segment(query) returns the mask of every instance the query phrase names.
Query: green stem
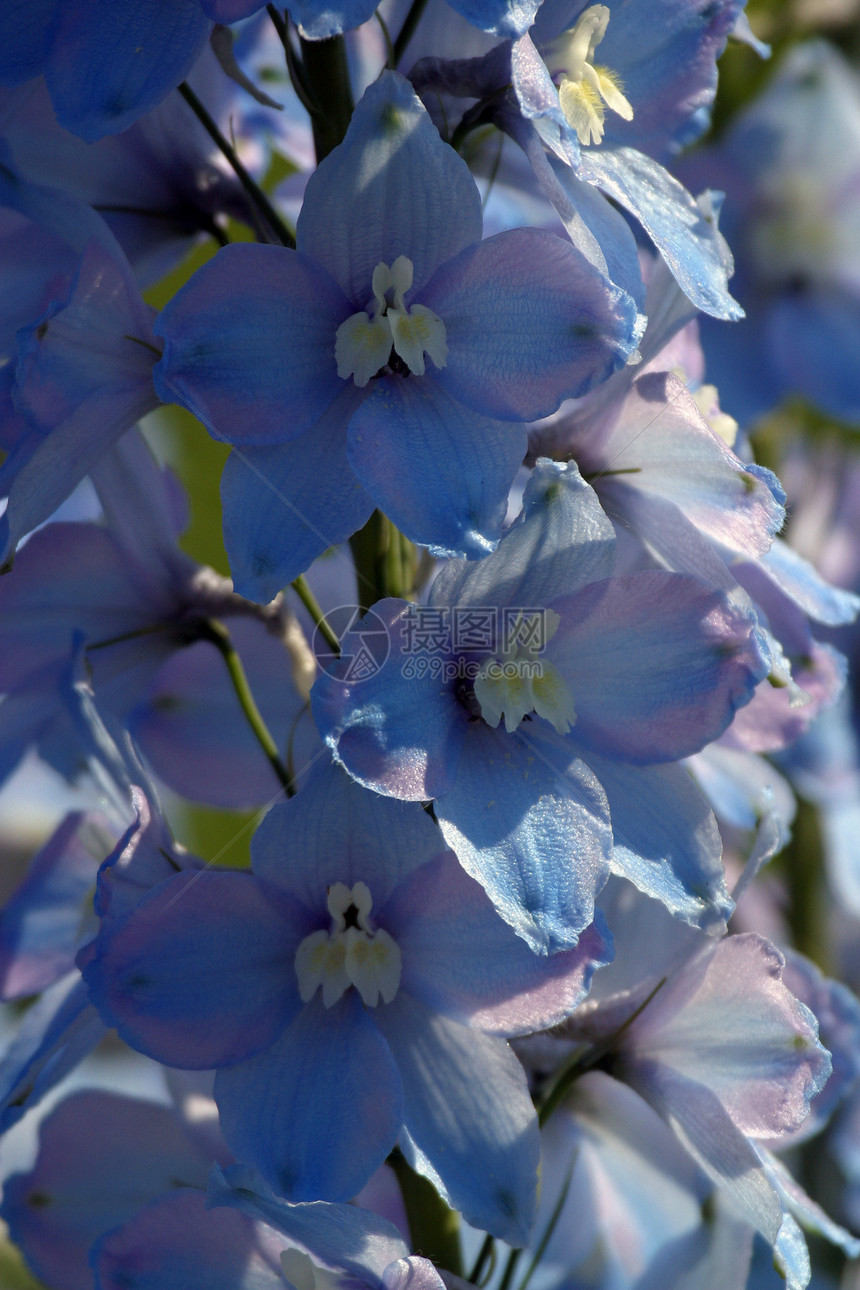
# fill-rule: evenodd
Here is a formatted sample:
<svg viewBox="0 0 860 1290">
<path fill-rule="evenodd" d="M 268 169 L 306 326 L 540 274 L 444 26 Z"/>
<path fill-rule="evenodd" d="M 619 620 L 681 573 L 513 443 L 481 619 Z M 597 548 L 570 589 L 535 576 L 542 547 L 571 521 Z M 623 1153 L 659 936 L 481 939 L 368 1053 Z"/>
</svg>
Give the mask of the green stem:
<svg viewBox="0 0 860 1290">
<path fill-rule="evenodd" d="M 789 895 L 789 920 L 794 946 L 827 973 L 830 967 L 829 963 L 826 906 L 821 868 L 822 843 L 816 808 L 802 799 L 798 799 L 797 812 L 792 825 L 792 836 L 780 859 L 785 872 Z"/>
<path fill-rule="evenodd" d="M 216 619 L 208 619 L 201 627 L 199 637 L 212 643 L 223 657 L 237 697 L 247 721 L 287 795 L 292 797 L 295 791 L 290 774 L 280 758 L 277 747 L 260 713 L 252 694 L 241 660 L 224 625 Z"/>
<path fill-rule="evenodd" d="M 337 636 L 330 627 L 320 606 L 303 575 L 299 575 L 291 584 L 311 617 L 316 627 L 334 653 L 339 655 L 341 651 L 341 645 Z"/>
<path fill-rule="evenodd" d="M 504 1271 L 497 1290 L 508 1290 L 518 1263 L 523 1253 L 522 1249 L 512 1249 L 509 1254 Z"/>
<path fill-rule="evenodd" d="M 300 36 L 303 72 L 311 103 L 326 106 L 311 113 L 311 120 L 317 163 L 321 162 L 344 138 L 352 116 L 353 103 L 344 38 L 339 35 L 323 40 L 308 40 Z"/>
<path fill-rule="evenodd" d="M 395 1150 L 388 1160 L 397 1178 L 406 1210 L 413 1250 L 458 1276 L 462 1276 L 462 1265 L 458 1214 L 447 1206 L 431 1183 L 413 1170 L 399 1151 Z"/>
<path fill-rule="evenodd" d="M 468 1280 L 473 1284 L 477 1284 L 487 1264 L 494 1252 L 495 1240 L 488 1232 L 484 1239 L 475 1262 L 469 1275 Z"/>
<path fill-rule="evenodd" d="M 413 592 L 417 561 L 414 547 L 381 512 L 375 511 L 365 525 L 350 540 L 358 584 L 358 601 L 363 612 L 378 600 L 390 596 L 409 598 Z"/>
<path fill-rule="evenodd" d="M 414 0 L 395 40 L 389 65 L 392 69 L 396 69 L 415 31 L 426 6 L 427 0 Z"/>
<path fill-rule="evenodd" d="M 283 245 L 295 249 L 295 240 L 287 227 L 263 190 L 253 179 L 241 162 L 232 146 L 222 133 L 215 122 L 194 92 L 184 81 L 177 87 L 180 93 L 202 124 L 211 138 L 230 164 L 245 191 Z"/>
</svg>

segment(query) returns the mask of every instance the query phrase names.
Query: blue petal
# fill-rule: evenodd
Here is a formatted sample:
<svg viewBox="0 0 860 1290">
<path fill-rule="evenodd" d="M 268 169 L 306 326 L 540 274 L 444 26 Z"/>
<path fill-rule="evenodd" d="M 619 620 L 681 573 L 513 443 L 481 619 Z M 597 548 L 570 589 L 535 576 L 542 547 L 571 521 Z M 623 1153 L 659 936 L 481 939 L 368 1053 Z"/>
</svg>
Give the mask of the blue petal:
<svg viewBox="0 0 860 1290">
<path fill-rule="evenodd" d="M 264 604 L 307 568 L 324 551 L 348 538 L 364 524 L 374 509 L 374 502 L 351 471 L 346 452 L 347 425 L 352 409 L 361 402 L 364 395 L 351 384 L 345 387 L 313 427 L 295 441 L 264 447 L 249 446 L 234 450 L 225 465 L 222 481 L 224 540 L 237 593 Z"/>
<path fill-rule="evenodd" d="M 496 552 L 475 564 L 452 560 L 442 568 L 430 591 L 432 605 L 544 607 L 564 590 L 567 594 L 589 583 L 610 576 L 615 562 L 615 533 L 593 490 L 582 478 L 575 462 L 560 463 L 543 460 L 533 469 L 523 495 L 523 510 L 517 523 L 509 529 Z"/>
<path fill-rule="evenodd" d="M 451 0 L 452 7 L 472 24 L 485 31 L 490 32 L 506 39 L 515 39 L 523 35 L 532 24 L 541 0 Z"/>
<path fill-rule="evenodd" d="M 73 968 L 75 955 L 80 944 L 98 862 L 86 846 L 88 817 L 77 811 L 67 814 L 53 835 L 31 862 L 27 875 L 0 912 L 0 995 L 4 999 L 36 995 Z"/>
<path fill-rule="evenodd" d="M 444 841 L 434 822 L 413 804 L 396 801 L 359 787 L 341 768 L 331 763 L 318 767 L 294 799 L 274 805 L 260 825 L 250 845 L 256 877 L 299 898 L 309 908 L 326 915 L 327 887 L 339 881 L 350 887 L 362 880 L 369 886 L 376 915 L 392 893 L 414 870 L 439 858 L 445 851 Z"/>
<path fill-rule="evenodd" d="M 132 1046 L 171 1065 L 201 1070 L 243 1059 L 269 1045 L 301 1007 L 292 960 L 299 941 L 311 928 L 307 912 L 282 900 L 275 907 L 250 874 L 205 870 L 192 874 L 178 874 L 160 884 L 125 917 L 105 922 L 84 974 L 94 1003 Z"/>
<path fill-rule="evenodd" d="M 200 7 L 199 0 L 172 0 L 168 6 L 161 0 L 61 0 L 50 34 L 49 52 L 45 64 L 45 77 L 60 125 L 89 142 L 124 130 L 165 98 L 185 77 L 204 48 L 211 26 Z"/>
<path fill-rule="evenodd" d="M 19 85 L 41 73 L 44 58 L 46 35 L 54 12 L 58 6 L 58 0 L 6 0 L 0 11 L 0 85 Z"/>
<path fill-rule="evenodd" d="M 634 300 L 607 280 L 568 240 L 542 229 L 518 229 L 501 233 L 465 250 L 441 267 L 421 293 L 419 299 L 441 317 L 447 333 L 447 364 L 435 377 L 448 394 L 479 412 L 502 419 L 530 420 L 551 414 L 565 397 L 580 396 L 624 364 L 635 348 L 641 323 Z"/>
<path fill-rule="evenodd" d="M 629 767 L 588 754 L 586 759 L 598 777 L 609 801 L 615 843 L 611 870 L 631 881 L 644 893 L 661 901 L 674 915 L 708 931 L 716 931 L 730 915 L 734 906 L 727 891 L 721 859 L 721 840 L 714 816 L 687 772 L 679 766 Z"/>
<path fill-rule="evenodd" d="M 728 291 L 728 278 L 719 235 L 687 190 L 655 161 L 631 148 L 588 150 L 582 160 L 582 177 L 597 186 L 636 218 L 657 247 L 687 296 L 704 312 L 721 319 L 735 320 L 743 317 L 743 311 Z"/>
<path fill-rule="evenodd" d="M 523 1068 L 505 1042 L 435 1014 L 414 999 L 402 993 L 380 1013 L 380 1025 L 386 1035 L 403 1079 L 405 1140 L 402 1145 L 415 1166 L 434 1181 L 448 1200 L 473 1225 L 520 1247 L 527 1242 L 536 1209 L 539 1144 L 538 1127 Z"/>
<path fill-rule="evenodd" d="M 15 1124 L 70 1072 L 105 1037 L 107 1030 L 90 1002 L 88 990 L 76 971 L 48 989 L 27 1012 L 15 1038 L 0 1062 L 0 1132 L 4 1132 Z"/>
<path fill-rule="evenodd" d="M 321 1201 L 291 1204 L 270 1193 L 250 1187 L 248 1166 L 234 1165 L 222 1171 L 218 1166 L 213 1167 L 209 1181 L 208 1204 L 215 1207 L 231 1206 L 250 1218 L 263 1222 L 309 1253 L 315 1263 L 335 1271 L 345 1272 L 356 1279 L 371 1284 L 382 1276 L 392 1262 L 407 1255 L 408 1247 L 397 1229 L 382 1216 L 351 1204 L 339 1204 Z"/>
<path fill-rule="evenodd" d="M 532 727 L 510 734 L 478 722 L 469 727 L 455 783 L 435 804 L 442 833 L 468 873 L 482 885 L 500 914 L 537 953 L 552 953 L 576 945 L 580 933 L 594 920 L 594 900 L 608 877 L 612 842 L 608 805 L 597 778 L 569 747 L 552 745 L 532 735 Z"/>
<path fill-rule="evenodd" d="M 371 299 L 372 270 L 381 262 L 391 265 L 400 254 L 410 258 L 414 267 L 413 288 L 407 295 L 408 304 L 440 265 L 481 238 L 482 224 L 480 195 L 466 164 L 449 145 L 443 143 L 408 81 L 393 72 L 386 72 L 367 90 L 355 110 L 344 142 L 326 157 L 308 183 L 297 227 L 297 246 L 301 252 L 324 267 L 358 309 L 364 309 Z"/>
<path fill-rule="evenodd" d="M 267 444 L 297 438 L 317 422 L 344 387 L 335 363 L 335 335 L 340 324 L 354 311 L 321 267 L 285 248 L 255 244 L 234 244 L 219 251 L 215 258 L 199 269 L 162 311 L 155 332 L 165 338 L 164 356 L 152 374 L 161 399 L 186 405 L 207 427 L 213 436 L 231 444 Z"/>
<path fill-rule="evenodd" d="M 355 658 L 372 646 L 362 638 L 362 624 L 343 638 L 341 658 L 317 679 L 310 696 L 314 721 L 334 754 L 356 780 L 378 792 L 409 800 L 425 800 L 448 790 L 456 774 L 460 749 L 468 722 L 468 712 L 458 700 L 455 687 L 458 673 L 451 654 L 440 648 L 428 653 L 412 648 L 416 606 L 389 599 L 374 605 L 374 630 L 386 630 L 389 649 L 385 662 L 369 675 L 350 678 Z"/>
<path fill-rule="evenodd" d="M 411 539 L 431 546 L 440 553 L 481 557 L 498 542 L 505 517 L 508 493 L 528 443 L 524 428 L 500 422 L 474 412 L 455 401 L 431 377 L 405 380 L 397 378 L 377 381 L 371 397 L 365 401 L 350 423 L 348 453 L 355 473 L 383 511 Z"/>
<path fill-rule="evenodd" d="M 351 990 L 337 1003 L 327 1010 L 317 998 L 307 1005 L 274 1045 L 255 1059 L 218 1071 L 214 1088 L 225 1138 L 238 1157 L 252 1162 L 279 1194 L 293 1200 L 347 1200 L 356 1194 L 393 1147 L 402 1122 L 400 1077 L 388 1046 L 355 991 Z"/>
</svg>

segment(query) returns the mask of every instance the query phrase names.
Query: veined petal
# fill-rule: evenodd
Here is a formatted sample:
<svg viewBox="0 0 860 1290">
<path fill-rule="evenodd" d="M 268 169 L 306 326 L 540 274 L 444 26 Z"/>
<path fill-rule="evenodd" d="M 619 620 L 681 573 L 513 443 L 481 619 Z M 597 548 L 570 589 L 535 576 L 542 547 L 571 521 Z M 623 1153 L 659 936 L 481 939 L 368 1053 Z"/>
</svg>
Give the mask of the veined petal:
<svg viewBox="0 0 860 1290">
<path fill-rule="evenodd" d="M 386 1041 L 355 992 L 351 990 L 329 1009 L 317 999 L 308 1004 L 269 1049 L 248 1061 L 217 1072 L 215 1090 L 224 1136 L 238 1157 L 252 1162 L 279 1194 L 293 1200 L 347 1200 L 357 1193 L 393 1147 L 402 1122 L 400 1076 Z"/>
<path fill-rule="evenodd" d="M 435 379 L 393 378 L 377 381 L 371 395 L 350 422 L 348 452 L 353 471 L 380 507 L 408 537 L 445 553 L 481 557 L 497 543 L 505 515 L 508 492 L 527 445 L 525 429 L 476 413 L 451 398 Z"/>
<path fill-rule="evenodd" d="M 430 1012 L 420 1002 L 401 993 L 393 1003 L 380 1012 L 379 1020 L 403 1079 L 404 1125 L 420 1156 L 413 1164 L 441 1182 L 443 1193 L 471 1224 L 520 1246 L 527 1241 L 536 1208 L 539 1146 L 537 1123 L 523 1069 L 505 1042 Z"/>
<path fill-rule="evenodd" d="M 416 606 L 394 599 L 378 602 L 372 610 L 388 634 L 389 652 L 386 661 L 374 674 L 351 682 L 348 675 L 352 660 L 363 647 L 361 623 L 342 640 L 342 655 L 315 683 L 311 695 L 313 718 L 335 757 L 360 784 L 391 796 L 421 801 L 448 790 L 455 776 L 469 715 L 456 696 L 457 664 L 449 650 L 423 651 L 413 648 Z"/>
<path fill-rule="evenodd" d="M 347 539 L 366 522 L 374 508 L 374 502 L 351 470 L 346 451 L 347 426 L 352 412 L 365 396 L 350 381 L 310 429 L 292 441 L 264 446 L 244 446 L 233 451 L 224 467 L 221 485 L 224 537 L 235 588 L 239 594 L 265 604 L 328 549 Z"/>
<path fill-rule="evenodd" d="M 658 163 L 631 148 L 585 150 L 583 156 L 581 177 L 598 187 L 637 219 L 655 244 L 687 296 L 704 312 L 720 319 L 736 320 L 743 317 L 743 311 L 729 292 L 727 271 L 718 232 L 704 215 L 691 194 Z"/>
<path fill-rule="evenodd" d="M 450 395 L 477 411 L 501 419 L 530 420 L 551 414 L 565 397 L 580 396 L 624 364 L 638 341 L 639 315 L 632 297 L 608 281 L 569 241 L 542 229 L 517 229 L 501 233 L 465 250 L 443 266 L 421 292 L 421 302 L 432 308 L 445 324 L 448 345 L 447 362 L 435 379 Z"/>
<path fill-rule="evenodd" d="M 399 254 L 410 258 L 414 271 L 411 295 L 426 306 L 422 288 L 438 267 L 466 247 L 480 240 L 482 224 L 480 195 L 466 164 L 448 144 L 444 144 L 409 82 L 394 72 L 385 72 L 367 90 L 355 109 L 345 140 L 326 157 L 309 180 L 297 226 L 297 246 L 302 253 L 324 267 L 356 309 L 365 309 L 370 300 L 373 271 L 380 262 L 391 266 Z"/>
<path fill-rule="evenodd" d="M 66 0 L 60 0 L 50 31 L 45 76 L 60 125 L 89 142 L 124 130 L 165 98 L 185 77 L 201 53 L 211 28 L 197 0 Z"/>
<path fill-rule="evenodd" d="M 165 339 L 164 356 L 153 373 L 159 396 L 166 402 L 181 402 L 203 422 L 215 437 L 231 444 L 268 444 L 296 438 L 315 424 L 344 388 L 334 360 L 337 328 L 354 310 L 324 269 L 301 255 L 285 248 L 255 244 L 232 244 L 199 269 L 160 314 L 155 331 Z"/>
<path fill-rule="evenodd" d="M 706 801 L 685 769 L 677 765 L 629 766 L 588 753 L 587 758 L 609 800 L 615 846 L 611 862 L 613 871 L 632 882 L 639 890 L 663 903 L 674 915 L 713 934 L 724 926 L 733 909 L 721 860 L 721 842 L 716 820 Z"/>
<path fill-rule="evenodd" d="M 536 955 L 496 913 L 482 887 L 465 873 L 452 854 L 417 868 L 380 914 L 395 929 L 403 958 L 402 989 L 431 1008 L 465 1024 L 502 1036 L 527 1033 L 559 1023 L 586 995 L 595 969 L 607 961 L 611 952 L 599 928 L 592 926 L 583 932 L 575 949 L 546 957 Z"/>
<path fill-rule="evenodd" d="M 524 491 L 522 515 L 507 533 L 500 549 L 476 563 L 452 561 L 443 566 L 431 589 L 430 600 L 433 605 L 518 606 L 522 608 L 545 609 L 563 587 L 567 593 L 612 574 L 615 557 L 615 533 L 593 489 L 583 480 L 575 462 L 561 463 L 542 460 L 534 468 Z"/>
<path fill-rule="evenodd" d="M 735 606 L 726 596 L 684 575 L 649 571 L 590 584 L 575 596 L 556 599 L 552 607 L 561 615 L 561 625 L 547 645 L 546 656 L 567 681 L 577 707 L 576 739 L 599 753 L 638 763 L 671 761 L 696 751 L 725 730 L 735 710 L 747 702 L 767 669 L 754 632 L 755 620 L 750 610 Z"/>
<path fill-rule="evenodd" d="M 594 919 L 594 900 L 608 877 L 612 841 L 608 805 L 597 779 L 564 740 L 552 745 L 536 735 L 536 722 L 526 723 L 515 734 L 492 730 L 482 721 L 469 725 L 456 780 L 437 802 L 436 811 L 444 837 L 468 873 L 480 883 L 501 915 L 537 954 L 548 954 L 576 946 L 579 935 Z"/>
</svg>

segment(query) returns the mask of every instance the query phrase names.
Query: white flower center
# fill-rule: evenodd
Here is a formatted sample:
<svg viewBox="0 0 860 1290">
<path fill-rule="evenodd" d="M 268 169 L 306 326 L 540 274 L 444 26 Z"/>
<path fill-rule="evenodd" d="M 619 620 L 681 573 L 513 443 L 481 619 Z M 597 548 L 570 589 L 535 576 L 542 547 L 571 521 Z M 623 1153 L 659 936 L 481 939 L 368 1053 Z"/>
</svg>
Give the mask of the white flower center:
<svg viewBox="0 0 860 1290">
<path fill-rule="evenodd" d="M 474 690 L 483 718 L 491 727 L 497 728 L 503 716 L 508 733 L 515 731 L 525 716 L 533 712 L 550 722 L 559 734 L 567 734 L 576 720 L 574 701 L 567 683 L 554 666 L 527 646 L 515 645 L 500 661 L 494 658 L 483 664 L 475 679 Z M 548 609 L 545 613 L 546 641 L 554 634 L 560 621 L 557 614 Z"/>
<path fill-rule="evenodd" d="M 829 197 L 817 177 L 797 170 L 780 170 L 762 182 L 759 208 L 752 216 L 750 238 L 752 252 L 760 278 L 779 287 L 792 278 L 822 284 L 839 281 L 856 257 L 856 242 L 850 225 L 841 226 L 829 204 Z"/>
<path fill-rule="evenodd" d="M 582 13 L 574 26 L 544 47 L 543 57 L 558 88 L 560 105 L 568 122 L 576 132 L 581 144 L 601 143 L 604 133 L 605 105 L 625 120 L 633 120 L 633 109 L 623 93 L 620 78 L 608 68 L 594 64 L 595 49 L 604 37 L 610 16 L 609 6 L 599 4 L 591 6 Z"/>
<path fill-rule="evenodd" d="M 425 375 L 425 353 L 438 369 L 447 365 L 447 342 L 444 323 L 433 311 L 419 304 L 404 306 L 404 295 L 411 287 L 413 279 L 413 262 L 405 256 L 398 256 L 391 267 L 380 261 L 374 270 L 372 280 L 373 299 L 367 309 L 348 317 L 337 330 L 335 348 L 338 375 L 345 380 L 353 376 L 356 386 L 363 388 L 387 363 L 392 350 L 413 374 Z"/>
<path fill-rule="evenodd" d="M 301 1000 L 308 1003 L 321 986 L 323 1006 L 331 1008 L 352 985 L 356 988 L 366 1006 L 375 1007 L 381 998 L 386 1003 L 392 1002 L 399 989 L 402 961 L 398 945 L 384 929 L 375 929 L 370 920 L 372 900 L 368 886 L 359 880 L 351 889 L 339 881 L 328 889 L 327 906 L 333 922 L 329 931 L 322 929 L 312 933 L 301 942 L 296 953 L 295 965 Z"/>
</svg>

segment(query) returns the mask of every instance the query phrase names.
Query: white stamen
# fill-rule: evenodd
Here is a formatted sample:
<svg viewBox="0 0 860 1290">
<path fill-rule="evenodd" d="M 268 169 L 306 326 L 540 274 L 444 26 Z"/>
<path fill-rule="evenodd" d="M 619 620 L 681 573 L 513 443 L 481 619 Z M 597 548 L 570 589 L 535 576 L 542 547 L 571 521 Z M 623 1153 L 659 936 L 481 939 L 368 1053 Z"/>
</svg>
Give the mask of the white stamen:
<svg viewBox="0 0 860 1290">
<path fill-rule="evenodd" d="M 558 84 L 560 105 L 567 120 L 583 145 L 601 142 L 604 134 L 605 111 L 604 104 L 625 120 L 633 120 L 633 109 L 624 95 L 618 78 L 609 68 L 594 65 L 595 50 L 605 35 L 610 15 L 608 5 L 592 5 L 582 13 L 573 27 L 544 48 L 543 55 L 551 74 Z"/>
<path fill-rule="evenodd" d="M 384 1003 L 391 1003 L 399 990 L 402 965 L 400 950 L 393 938 L 383 929 L 373 927 L 370 918 L 372 898 L 366 883 L 358 881 L 351 888 L 338 881 L 328 889 L 327 904 L 332 921 L 330 932 L 319 929 L 303 939 L 296 952 L 295 965 L 301 1001 L 308 1004 L 321 986 L 323 1007 L 332 1007 L 351 986 L 356 987 L 366 1007 L 375 1007 L 381 998 Z"/>
<path fill-rule="evenodd" d="M 425 353 L 438 369 L 447 363 L 447 343 L 444 323 L 431 309 L 417 303 L 407 308 L 403 299 L 412 286 L 414 270 L 411 260 L 401 254 L 390 267 L 382 261 L 375 267 L 372 278 L 373 299 L 366 310 L 352 315 L 341 324 L 336 333 L 335 352 L 338 375 L 343 379 L 353 377 L 358 388 L 364 388 L 373 376 L 383 368 L 393 350 L 413 374 L 425 375 Z"/>
</svg>

